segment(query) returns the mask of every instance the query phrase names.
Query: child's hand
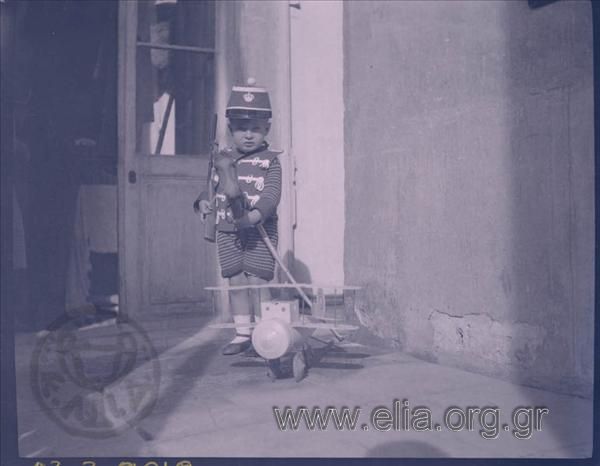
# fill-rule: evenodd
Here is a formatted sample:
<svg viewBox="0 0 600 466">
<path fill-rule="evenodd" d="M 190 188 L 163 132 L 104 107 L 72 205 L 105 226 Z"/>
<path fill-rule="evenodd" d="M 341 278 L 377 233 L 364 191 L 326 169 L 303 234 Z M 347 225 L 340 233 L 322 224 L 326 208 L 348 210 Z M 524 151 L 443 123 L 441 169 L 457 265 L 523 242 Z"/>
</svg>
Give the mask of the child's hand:
<svg viewBox="0 0 600 466">
<path fill-rule="evenodd" d="M 211 203 L 207 200 L 203 199 L 201 200 L 199 199 L 194 202 L 194 211 L 201 214 L 201 221 L 204 223 L 206 220 L 207 215 L 208 215 L 213 212 L 212 211 Z"/>
<path fill-rule="evenodd" d="M 238 229 L 241 229 L 253 227 L 261 221 L 262 217 L 261 212 L 255 209 L 253 210 L 244 212 L 243 216 L 235 220 L 235 224 Z"/>
</svg>

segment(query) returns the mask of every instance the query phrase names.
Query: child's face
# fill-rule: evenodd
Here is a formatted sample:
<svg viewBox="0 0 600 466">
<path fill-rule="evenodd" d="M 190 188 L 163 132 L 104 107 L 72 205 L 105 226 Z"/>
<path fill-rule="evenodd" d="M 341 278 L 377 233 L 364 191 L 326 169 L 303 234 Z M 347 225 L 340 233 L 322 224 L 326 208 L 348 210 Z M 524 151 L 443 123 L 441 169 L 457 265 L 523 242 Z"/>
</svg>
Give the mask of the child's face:
<svg viewBox="0 0 600 466">
<path fill-rule="evenodd" d="M 229 128 L 232 135 L 235 146 L 239 151 L 244 153 L 253 151 L 260 147 L 264 140 L 270 129 L 270 124 L 268 120 L 260 119 L 232 119 L 229 124 Z"/>
</svg>

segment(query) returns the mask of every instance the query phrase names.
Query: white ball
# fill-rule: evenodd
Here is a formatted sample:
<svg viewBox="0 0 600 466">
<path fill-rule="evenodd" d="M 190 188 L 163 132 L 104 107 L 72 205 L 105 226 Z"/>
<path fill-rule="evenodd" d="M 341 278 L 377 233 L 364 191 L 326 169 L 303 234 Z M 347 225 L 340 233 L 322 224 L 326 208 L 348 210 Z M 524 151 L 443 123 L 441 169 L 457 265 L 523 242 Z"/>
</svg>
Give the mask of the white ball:
<svg viewBox="0 0 600 466">
<path fill-rule="evenodd" d="M 249 79 L 248 77 L 247 83 L 249 86 L 253 86 L 256 85 L 256 79 L 252 77 L 250 77 Z"/>
</svg>

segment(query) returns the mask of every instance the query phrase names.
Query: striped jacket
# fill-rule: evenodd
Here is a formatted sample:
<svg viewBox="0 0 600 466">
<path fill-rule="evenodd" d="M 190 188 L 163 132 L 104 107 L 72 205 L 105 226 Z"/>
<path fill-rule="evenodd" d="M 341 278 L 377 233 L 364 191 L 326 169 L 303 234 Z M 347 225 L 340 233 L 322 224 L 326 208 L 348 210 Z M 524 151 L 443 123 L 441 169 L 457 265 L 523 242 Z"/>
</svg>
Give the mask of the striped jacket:
<svg viewBox="0 0 600 466">
<path fill-rule="evenodd" d="M 277 157 L 282 152 L 269 150 L 266 142 L 265 145 L 253 152 L 246 154 L 231 148 L 225 149 L 221 154 L 234 158 L 237 172 L 238 184 L 246 200 L 249 210 L 256 209 L 260 211 L 263 223 L 268 220 L 277 218 L 276 211 L 281 197 L 282 175 L 280 162 Z M 212 177 L 212 183 L 215 194 L 216 225 L 218 231 L 232 232 L 236 231 L 231 210 L 228 206 L 228 200 L 219 188 L 218 175 L 213 170 Z"/>
</svg>

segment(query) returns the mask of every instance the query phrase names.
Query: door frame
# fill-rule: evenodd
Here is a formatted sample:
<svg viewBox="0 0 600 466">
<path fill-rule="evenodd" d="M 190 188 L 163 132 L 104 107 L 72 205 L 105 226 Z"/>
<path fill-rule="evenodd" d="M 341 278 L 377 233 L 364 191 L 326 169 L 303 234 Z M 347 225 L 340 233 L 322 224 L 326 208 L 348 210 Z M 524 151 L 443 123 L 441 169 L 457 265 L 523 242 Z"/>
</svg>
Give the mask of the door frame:
<svg viewBox="0 0 600 466">
<path fill-rule="evenodd" d="M 135 186 L 128 182 L 128 173 L 135 172 L 136 98 L 136 88 L 135 75 L 136 71 L 137 25 L 137 1 L 120 1 L 118 9 L 118 82 L 117 91 L 118 101 L 117 110 L 118 132 L 118 162 L 117 203 L 119 286 L 119 301 L 120 317 L 126 319 L 141 309 L 142 297 L 138 295 L 141 288 L 138 274 L 137 253 L 127 248 L 125 238 L 130 237 L 137 237 L 139 212 L 136 211 L 139 203 L 139 195 Z M 133 212 L 128 211 L 128 207 L 134 206 Z"/>
</svg>

